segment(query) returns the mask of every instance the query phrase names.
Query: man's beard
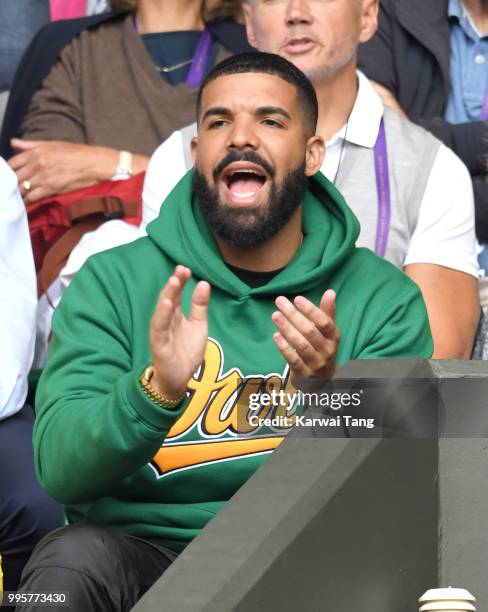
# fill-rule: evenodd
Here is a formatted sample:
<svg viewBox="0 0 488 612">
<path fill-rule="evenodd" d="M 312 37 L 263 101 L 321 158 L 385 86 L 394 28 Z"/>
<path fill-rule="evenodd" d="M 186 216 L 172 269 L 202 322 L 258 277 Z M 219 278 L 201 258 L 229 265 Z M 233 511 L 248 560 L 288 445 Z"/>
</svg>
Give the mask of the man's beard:
<svg viewBox="0 0 488 612">
<path fill-rule="evenodd" d="M 210 186 L 205 177 L 195 168 L 193 180 L 193 191 L 197 198 L 204 217 L 211 231 L 225 242 L 239 248 L 250 248 L 255 247 L 265 242 L 274 236 L 284 227 L 301 203 L 308 188 L 309 181 L 305 173 L 305 162 L 297 168 L 289 172 L 285 177 L 280 188 L 272 180 L 268 206 L 263 205 L 256 209 L 235 208 L 225 204 L 220 201 L 217 189 Z M 243 159 L 264 165 L 254 158 L 254 154 L 246 154 L 238 156 L 234 161 Z"/>
</svg>

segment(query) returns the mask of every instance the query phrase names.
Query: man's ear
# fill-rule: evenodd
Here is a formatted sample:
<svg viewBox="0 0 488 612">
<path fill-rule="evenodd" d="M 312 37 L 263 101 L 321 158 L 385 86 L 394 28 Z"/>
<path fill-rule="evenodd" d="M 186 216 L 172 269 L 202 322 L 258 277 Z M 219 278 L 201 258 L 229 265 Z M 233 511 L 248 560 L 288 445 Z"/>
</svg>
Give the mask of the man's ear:
<svg viewBox="0 0 488 612">
<path fill-rule="evenodd" d="M 198 137 L 193 137 L 191 140 L 190 147 L 191 145 L 191 154 L 193 165 L 195 165 L 196 154 L 197 150 L 198 142 Z"/>
<path fill-rule="evenodd" d="M 378 22 L 379 0 L 363 0 L 361 19 L 361 24 L 359 38 L 359 43 L 364 43 L 368 41 L 373 37 L 377 30 Z"/>
<path fill-rule="evenodd" d="M 308 176 L 312 176 L 318 172 L 322 166 L 325 155 L 325 141 L 321 136 L 315 135 L 308 139 L 306 147 L 305 168 L 305 174 Z"/>
<path fill-rule="evenodd" d="M 244 17 L 247 37 L 249 43 L 252 47 L 257 48 L 257 41 L 255 35 L 253 24 L 253 9 L 249 2 L 244 1 L 243 4 L 242 9 Z"/>
</svg>

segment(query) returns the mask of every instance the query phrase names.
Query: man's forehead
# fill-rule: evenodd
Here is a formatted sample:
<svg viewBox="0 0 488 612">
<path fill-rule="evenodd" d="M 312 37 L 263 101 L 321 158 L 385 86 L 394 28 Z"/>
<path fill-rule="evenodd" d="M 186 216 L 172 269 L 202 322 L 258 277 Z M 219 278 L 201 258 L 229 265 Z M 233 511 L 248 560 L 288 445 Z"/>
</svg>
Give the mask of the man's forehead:
<svg viewBox="0 0 488 612">
<path fill-rule="evenodd" d="M 233 109 L 269 106 L 282 106 L 291 111 L 296 104 L 297 96 L 295 87 L 277 75 L 264 73 L 237 73 L 239 74 L 223 75 L 218 77 L 207 85 L 202 93 L 202 112 L 212 106 L 225 106 Z"/>
</svg>

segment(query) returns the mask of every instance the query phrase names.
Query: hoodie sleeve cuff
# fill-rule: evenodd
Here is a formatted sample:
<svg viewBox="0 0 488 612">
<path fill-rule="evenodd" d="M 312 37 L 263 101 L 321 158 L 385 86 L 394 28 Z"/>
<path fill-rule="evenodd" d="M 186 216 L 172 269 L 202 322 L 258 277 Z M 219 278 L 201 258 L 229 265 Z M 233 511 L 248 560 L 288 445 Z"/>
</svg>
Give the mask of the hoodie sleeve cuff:
<svg viewBox="0 0 488 612">
<path fill-rule="evenodd" d="M 150 428 L 164 434 L 168 431 L 185 410 L 187 403 L 185 399 L 176 409 L 167 409 L 160 407 L 145 395 L 141 387 L 139 380 L 140 373 L 133 372 L 127 390 L 127 398 L 130 405 L 143 423 Z"/>
</svg>

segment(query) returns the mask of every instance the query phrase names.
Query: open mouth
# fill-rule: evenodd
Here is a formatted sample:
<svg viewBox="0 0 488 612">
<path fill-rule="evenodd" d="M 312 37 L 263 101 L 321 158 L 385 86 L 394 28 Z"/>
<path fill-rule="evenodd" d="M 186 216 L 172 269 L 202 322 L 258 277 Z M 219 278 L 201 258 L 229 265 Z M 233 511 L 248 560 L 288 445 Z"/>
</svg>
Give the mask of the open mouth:
<svg viewBox="0 0 488 612">
<path fill-rule="evenodd" d="M 284 46 L 284 48 L 289 54 L 296 55 L 305 53 L 309 51 L 315 47 L 317 43 L 312 38 L 306 37 L 297 37 L 288 40 Z"/>
<path fill-rule="evenodd" d="M 226 193 L 226 199 L 228 204 L 240 206 L 257 206 L 260 193 L 267 180 L 266 172 L 257 165 L 246 162 L 237 162 L 229 165 L 222 175 L 222 181 L 224 185 Z"/>
</svg>

